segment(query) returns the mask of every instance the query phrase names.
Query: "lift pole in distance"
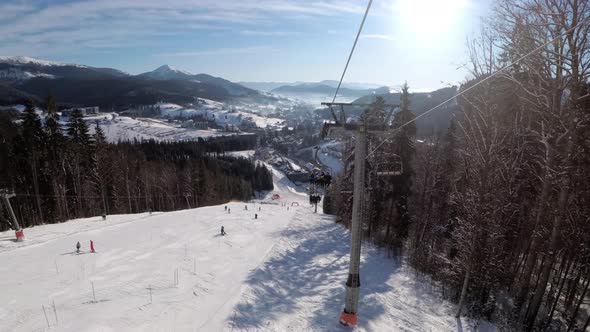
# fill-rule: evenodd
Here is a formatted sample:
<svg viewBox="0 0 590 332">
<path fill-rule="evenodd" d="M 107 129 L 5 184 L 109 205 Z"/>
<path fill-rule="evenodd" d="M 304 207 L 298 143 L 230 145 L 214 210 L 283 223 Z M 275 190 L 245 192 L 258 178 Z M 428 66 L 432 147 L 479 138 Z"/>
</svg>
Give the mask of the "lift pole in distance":
<svg viewBox="0 0 590 332">
<path fill-rule="evenodd" d="M 17 242 L 20 242 L 24 240 L 24 232 L 18 223 L 18 221 L 15 214 L 13 210 L 9 199 L 16 196 L 14 193 L 10 192 L 6 189 L 2 189 L 1 191 L 0 189 L 0 194 L 3 198 L 7 209 L 9 213 L 12 220 L 13 228 L 15 229 L 16 239 Z"/>
<path fill-rule="evenodd" d="M 354 166 L 353 189 L 353 201 L 351 227 L 351 247 L 349 271 L 346 286 L 346 290 L 345 307 L 340 319 L 340 323 L 344 325 L 356 325 L 358 320 L 358 308 L 360 285 L 360 270 L 361 238 L 361 233 L 362 211 L 365 187 L 366 130 L 362 124 L 356 136 Z"/>
</svg>

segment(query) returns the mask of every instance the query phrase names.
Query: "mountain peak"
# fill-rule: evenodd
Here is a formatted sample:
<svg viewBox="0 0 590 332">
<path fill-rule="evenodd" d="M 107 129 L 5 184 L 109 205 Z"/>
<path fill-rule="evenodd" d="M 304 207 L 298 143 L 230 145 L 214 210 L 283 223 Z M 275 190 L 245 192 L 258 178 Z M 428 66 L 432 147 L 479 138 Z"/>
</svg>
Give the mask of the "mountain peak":
<svg viewBox="0 0 590 332">
<path fill-rule="evenodd" d="M 192 73 L 185 71 L 183 71 L 173 67 L 166 64 L 164 64 L 153 71 L 153 73 L 178 73 L 188 75 L 192 75 Z"/>
</svg>

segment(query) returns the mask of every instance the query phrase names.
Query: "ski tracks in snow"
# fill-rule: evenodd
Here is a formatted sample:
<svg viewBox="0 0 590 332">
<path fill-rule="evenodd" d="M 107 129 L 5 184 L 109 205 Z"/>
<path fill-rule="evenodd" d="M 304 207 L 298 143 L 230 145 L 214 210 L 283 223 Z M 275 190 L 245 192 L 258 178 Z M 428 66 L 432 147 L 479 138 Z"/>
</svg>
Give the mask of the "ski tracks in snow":
<svg viewBox="0 0 590 332">
<path fill-rule="evenodd" d="M 292 223 L 282 231 L 273 251 L 260 267 L 251 272 L 242 289 L 242 296 L 228 316 L 224 331 L 351 331 L 337 323 L 344 305 L 346 275 L 348 271 L 350 234 L 330 216 L 312 213 L 310 208 L 299 208 Z M 421 280 L 397 261 L 388 256 L 385 252 L 364 241 L 361 268 L 361 299 L 359 305 L 359 324 L 354 331 L 494 331 L 494 329 L 465 318 L 457 321 L 453 316 L 453 305 L 443 300 L 438 294 L 438 289 L 426 280 Z"/>
</svg>

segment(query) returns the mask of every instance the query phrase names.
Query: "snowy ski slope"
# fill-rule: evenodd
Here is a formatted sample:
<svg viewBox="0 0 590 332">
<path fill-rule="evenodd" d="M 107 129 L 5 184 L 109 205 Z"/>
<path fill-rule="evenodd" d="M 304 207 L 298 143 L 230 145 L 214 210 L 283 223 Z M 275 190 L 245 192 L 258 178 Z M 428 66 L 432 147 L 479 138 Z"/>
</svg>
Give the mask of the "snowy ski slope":
<svg viewBox="0 0 590 332">
<path fill-rule="evenodd" d="M 24 230 L 28 241 L 21 243 L 12 242 L 13 232 L 0 233 L 0 331 L 220 331 L 350 331 L 337 323 L 342 308 L 348 263 L 349 233 L 329 216 L 314 213 L 305 203 L 306 197 L 279 172 L 274 169 L 275 192 L 282 196 L 278 202 L 265 199 L 254 203 L 232 202 L 227 204 L 232 213 L 224 212 L 224 205 L 165 213 L 108 216 L 105 222 L 99 217 L 74 220 L 60 224 L 40 226 Z M 452 315 L 452 305 L 440 299 L 427 283 L 416 281 L 413 274 L 375 248 L 366 244 L 363 253 L 361 299 L 358 331 L 494 331 L 491 327 L 466 319 L 457 322 Z M 74 253 L 75 241 L 80 241 L 85 252 L 79 255 Z M 90 240 L 94 240 L 97 253 L 86 253 Z M 218 236 L 221 225 L 225 226 L 227 237 Z"/>
</svg>

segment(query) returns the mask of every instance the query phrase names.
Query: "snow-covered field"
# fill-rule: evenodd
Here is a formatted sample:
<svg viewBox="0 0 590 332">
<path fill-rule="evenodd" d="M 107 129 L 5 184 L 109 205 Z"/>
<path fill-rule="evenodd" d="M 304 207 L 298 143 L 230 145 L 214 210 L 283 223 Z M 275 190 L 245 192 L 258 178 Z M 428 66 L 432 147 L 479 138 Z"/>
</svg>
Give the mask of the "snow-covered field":
<svg viewBox="0 0 590 332">
<path fill-rule="evenodd" d="M 283 127 L 284 120 L 276 118 L 262 116 L 254 113 L 244 111 L 236 107 L 232 110 L 228 108 L 225 104 L 207 99 L 199 98 L 199 102 L 189 107 L 183 107 L 179 105 L 170 103 L 159 103 L 153 106 L 159 109 L 162 116 L 167 117 L 174 118 L 178 117 L 183 118 L 188 118 L 199 115 L 203 116 L 208 119 L 213 120 L 220 126 L 230 125 L 235 126 L 241 125 L 243 121 L 248 121 L 260 128 L 274 127 L 279 128 Z"/>
<path fill-rule="evenodd" d="M 70 221 L 66 223 L 40 226 L 25 230 L 27 242 L 13 243 L 13 232 L 0 233 L 0 331 L 224 331 L 350 331 L 337 323 L 342 309 L 348 262 L 349 233 L 329 216 L 313 213 L 304 196 L 279 172 L 274 169 L 275 192 L 281 195 L 280 201 L 263 200 L 249 203 L 237 202 L 228 203 L 231 213 L 225 212 L 223 205 L 165 213 L 108 216 L 105 222 L 98 217 Z M 452 305 L 441 300 L 429 285 L 415 280 L 413 274 L 375 248 L 366 245 L 363 251 L 361 300 L 358 331 L 476 331 L 476 322 L 467 319 L 455 320 L 452 315 Z M 76 240 L 82 243 L 84 254 L 73 253 Z M 89 240 L 95 241 L 97 253 L 87 253 Z M 221 225 L 225 226 L 227 237 L 218 236 Z"/>
<path fill-rule="evenodd" d="M 149 118 L 133 118 L 125 116 L 119 116 L 115 113 L 100 113 L 100 114 L 84 117 L 90 124 L 91 132 L 94 132 L 94 125 L 98 120 L 107 138 L 111 142 L 123 141 L 137 139 L 153 139 L 157 141 L 171 141 L 194 140 L 200 137 L 206 138 L 209 137 L 234 135 L 234 133 L 211 129 L 206 130 L 202 130 L 191 128 L 182 128 L 179 124 L 169 123 L 164 120 Z"/>
</svg>

